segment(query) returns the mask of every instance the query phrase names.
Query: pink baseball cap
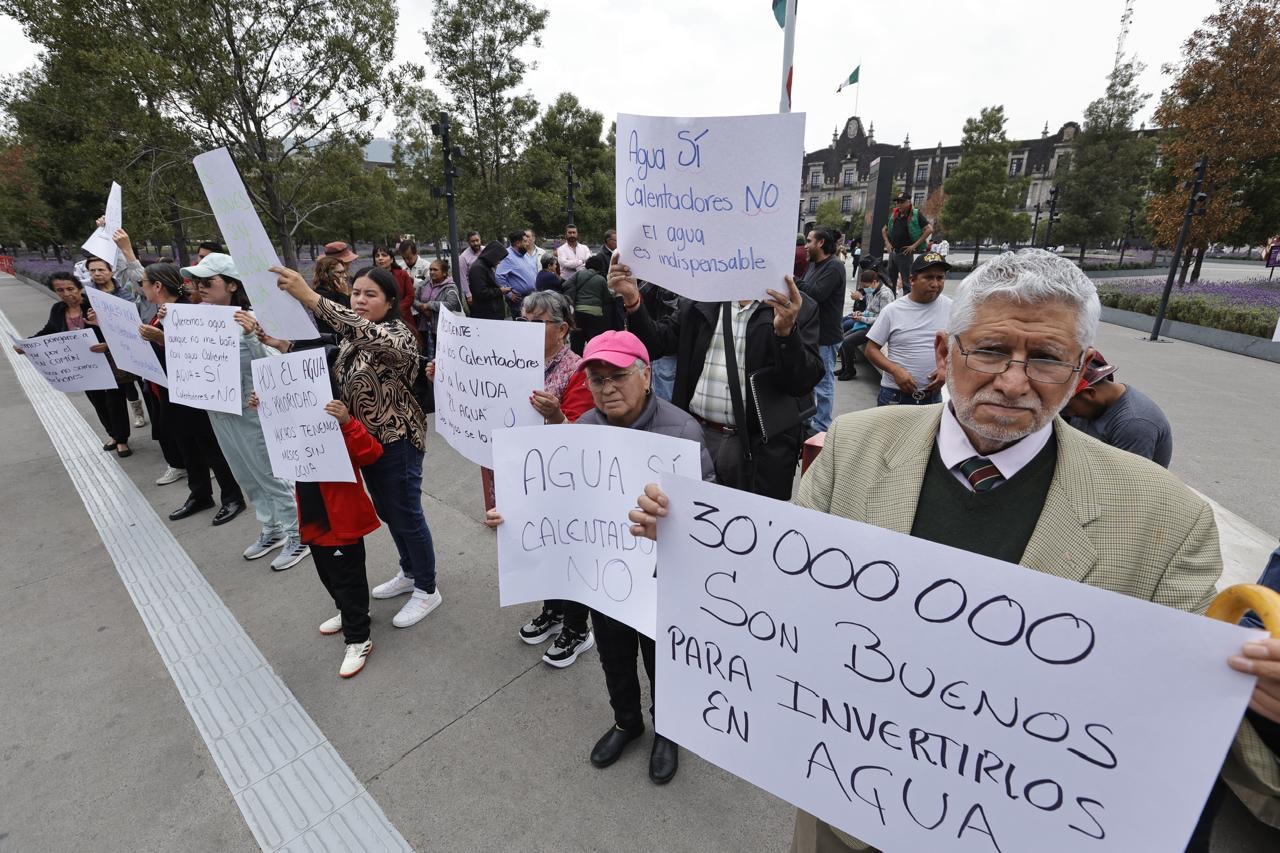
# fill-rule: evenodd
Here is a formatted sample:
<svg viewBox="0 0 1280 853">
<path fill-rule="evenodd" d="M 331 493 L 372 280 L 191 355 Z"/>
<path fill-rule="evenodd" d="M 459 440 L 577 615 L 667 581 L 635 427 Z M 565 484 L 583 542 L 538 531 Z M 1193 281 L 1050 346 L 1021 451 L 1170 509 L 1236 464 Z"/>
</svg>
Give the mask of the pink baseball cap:
<svg viewBox="0 0 1280 853">
<path fill-rule="evenodd" d="M 610 331 L 602 333 L 591 339 L 585 347 L 582 358 L 583 363 L 598 360 L 619 368 L 630 367 L 638 358 L 649 366 L 650 360 L 646 347 L 633 333 L 626 331 Z"/>
</svg>

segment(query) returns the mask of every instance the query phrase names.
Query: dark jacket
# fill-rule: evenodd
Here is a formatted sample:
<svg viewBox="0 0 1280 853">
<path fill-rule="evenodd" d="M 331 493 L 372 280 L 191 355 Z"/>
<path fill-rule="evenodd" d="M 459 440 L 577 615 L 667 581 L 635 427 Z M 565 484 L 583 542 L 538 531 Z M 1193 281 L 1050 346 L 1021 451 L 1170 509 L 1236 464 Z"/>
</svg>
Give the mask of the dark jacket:
<svg viewBox="0 0 1280 853">
<path fill-rule="evenodd" d="M 505 319 L 505 301 L 495 274 L 496 267 L 506 256 L 506 249 L 499 241 L 491 241 L 483 250 L 468 270 L 468 286 L 473 300 L 470 313 L 472 317 L 480 319 Z"/>
<path fill-rule="evenodd" d="M 773 332 L 773 308 L 761 302 L 748 321 L 744 368 L 748 377 L 765 368 L 774 368 L 771 380 L 761 385 L 768 394 L 798 398 L 810 394 L 826 371 L 818 350 L 818 309 L 813 300 L 802 294 L 802 305 L 793 332 L 783 339 Z M 677 361 L 672 403 L 687 411 L 706 361 L 713 333 L 720 334 L 720 303 L 694 301 L 682 298 L 675 313 L 655 324 L 643 304 L 628 316 L 628 328 L 644 343 L 652 359 L 675 354 Z M 801 425 L 764 443 L 749 384 L 743 390 L 747 434 L 756 466 L 753 491 L 787 500 L 804 435 Z"/>
<path fill-rule="evenodd" d="M 714 465 L 706 446 L 701 426 L 691 415 L 654 394 L 650 393 L 644 410 L 628 428 L 691 440 L 699 444 L 702 479 L 709 482 L 715 482 Z M 606 415 L 597 408 L 592 408 L 581 415 L 574 423 L 583 424 L 610 425 Z"/>
<path fill-rule="evenodd" d="M 38 337 L 62 333 L 68 331 L 66 315 L 68 305 L 59 300 L 52 305 L 45 326 L 29 337 Z M 86 328 L 92 329 L 98 341 L 103 342 L 103 336 L 98 326 L 91 326 L 86 324 Z M 82 316 L 86 316 L 92 308 L 86 299 L 81 302 Z"/>
<path fill-rule="evenodd" d="M 833 254 L 822 262 L 811 263 L 798 288 L 817 303 L 819 311 L 819 344 L 824 346 L 839 344 L 843 338 L 841 325 L 846 283 L 846 273 L 844 265 L 838 255 Z"/>
</svg>

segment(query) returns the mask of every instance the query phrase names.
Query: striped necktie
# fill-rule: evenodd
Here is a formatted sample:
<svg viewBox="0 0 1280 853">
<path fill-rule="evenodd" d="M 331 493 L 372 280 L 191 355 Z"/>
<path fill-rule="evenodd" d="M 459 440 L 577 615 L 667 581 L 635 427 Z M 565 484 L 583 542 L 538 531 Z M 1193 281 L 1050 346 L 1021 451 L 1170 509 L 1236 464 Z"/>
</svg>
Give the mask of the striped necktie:
<svg viewBox="0 0 1280 853">
<path fill-rule="evenodd" d="M 990 490 L 1006 481 L 998 469 L 989 459 L 976 455 L 961 463 L 958 467 L 976 493 L 982 493 Z"/>
</svg>

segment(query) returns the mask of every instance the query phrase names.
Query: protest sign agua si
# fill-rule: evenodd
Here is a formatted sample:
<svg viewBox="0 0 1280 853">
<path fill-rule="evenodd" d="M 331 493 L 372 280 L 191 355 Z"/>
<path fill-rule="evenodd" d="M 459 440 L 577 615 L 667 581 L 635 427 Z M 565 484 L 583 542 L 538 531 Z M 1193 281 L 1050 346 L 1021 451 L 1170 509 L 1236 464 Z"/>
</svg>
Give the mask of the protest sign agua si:
<svg viewBox="0 0 1280 853">
<path fill-rule="evenodd" d="M 116 230 L 122 228 L 122 190 L 118 183 L 112 182 L 105 210 L 104 224 L 96 229 L 81 247 L 90 254 L 105 261 L 114 267 L 118 248 L 112 239 Z"/>
<path fill-rule="evenodd" d="M 92 287 L 86 287 L 84 292 L 95 314 L 95 319 L 108 345 L 110 353 L 118 368 L 167 388 L 168 380 L 165 371 L 150 343 L 143 339 L 138 330 L 142 322 L 136 305 L 129 300 L 99 291 Z"/>
<path fill-rule="evenodd" d="M 323 409 L 334 397 L 324 349 L 306 349 L 282 355 L 253 360 L 251 364 L 254 390 L 258 398 L 258 412 L 274 476 L 284 480 L 310 482 L 355 482 L 354 472 L 339 423 Z"/>
<path fill-rule="evenodd" d="M 655 542 L 632 536 L 626 514 L 635 506 L 635 493 L 664 472 L 699 477 L 701 468 L 699 444 L 686 439 L 618 427 L 586 425 L 550 425 L 497 430 L 493 435 L 496 504 L 505 521 L 497 531 L 501 606 L 546 599 L 567 599 L 579 602 L 654 637 L 656 613 Z"/>
<path fill-rule="evenodd" d="M 880 850 L 1071 852 L 1184 849 L 1247 705 L 1255 680 L 1230 669 L 1225 661 L 1258 633 L 886 530 L 694 480 L 663 476 L 671 514 L 660 522 L 656 721 L 661 734 Z"/>
<path fill-rule="evenodd" d="M 219 148 L 194 157 L 193 162 L 214 215 L 237 269 L 242 275 L 241 281 L 252 302 L 255 315 L 262 326 L 271 336 L 288 340 L 312 339 L 317 335 L 315 324 L 302 305 L 278 288 L 276 275 L 267 271 L 270 267 L 280 265 L 274 246 L 265 231 L 227 149 Z"/>
<path fill-rule="evenodd" d="M 696 300 L 764 299 L 768 288 L 785 291 L 784 277 L 794 270 L 795 217 L 799 204 L 805 114 L 787 114 L 702 118 L 669 118 L 619 114 L 617 121 L 616 182 L 617 229 L 622 258 L 636 276 Z"/>
<path fill-rule="evenodd" d="M 13 338 L 14 345 L 21 349 L 31 364 L 53 388 L 65 392 L 117 389 L 118 385 L 105 354 L 92 352 L 89 348 L 98 342 L 92 330 L 83 329 L 27 339 Z"/>
<path fill-rule="evenodd" d="M 168 307 L 164 323 L 167 374 L 170 401 L 195 408 L 241 415 L 243 410 L 239 355 L 242 327 L 233 319 L 237 309 L 233 306 L 173 304 Z"/>
<path fill-rule="evenodd" d="M 437 406 L 435 417 L 437 430 L 456 451 L 480 466 L 493 468 L 492 432 L 497 429 L 543 424 L 543 419 L 528 402 L 533 392 L 544 388 L 544 325 L 540 323 L 517 323 L 467 318 L 442 306 L 439 315 L 434 387 Z"/>
</svg>

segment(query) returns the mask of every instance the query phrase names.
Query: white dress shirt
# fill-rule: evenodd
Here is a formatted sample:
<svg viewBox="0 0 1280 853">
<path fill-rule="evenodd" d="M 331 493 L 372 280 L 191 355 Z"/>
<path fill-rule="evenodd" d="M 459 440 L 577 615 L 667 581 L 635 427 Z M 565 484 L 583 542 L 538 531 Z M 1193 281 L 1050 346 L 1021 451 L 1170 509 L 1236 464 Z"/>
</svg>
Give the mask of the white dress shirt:
<svg viewBox="0 0 1280 853">
<path fill-rule="evenodd" d="M 960 472 L 958 466 L 975 455 L 983 456 L 996 466 L 1005 481 L 1011 479 L 1043 449 L 1052 436 L 1053 425 L 1051 421 L 1035 432 L 999 451 L 988 454 L 981 454 L 975 449 L 956 418 L 949 402 L 944 407 L 937 440 L 937 444 L 942 462 L 967 489 L 974 491 L 966 476 Z"/>
</svg>

